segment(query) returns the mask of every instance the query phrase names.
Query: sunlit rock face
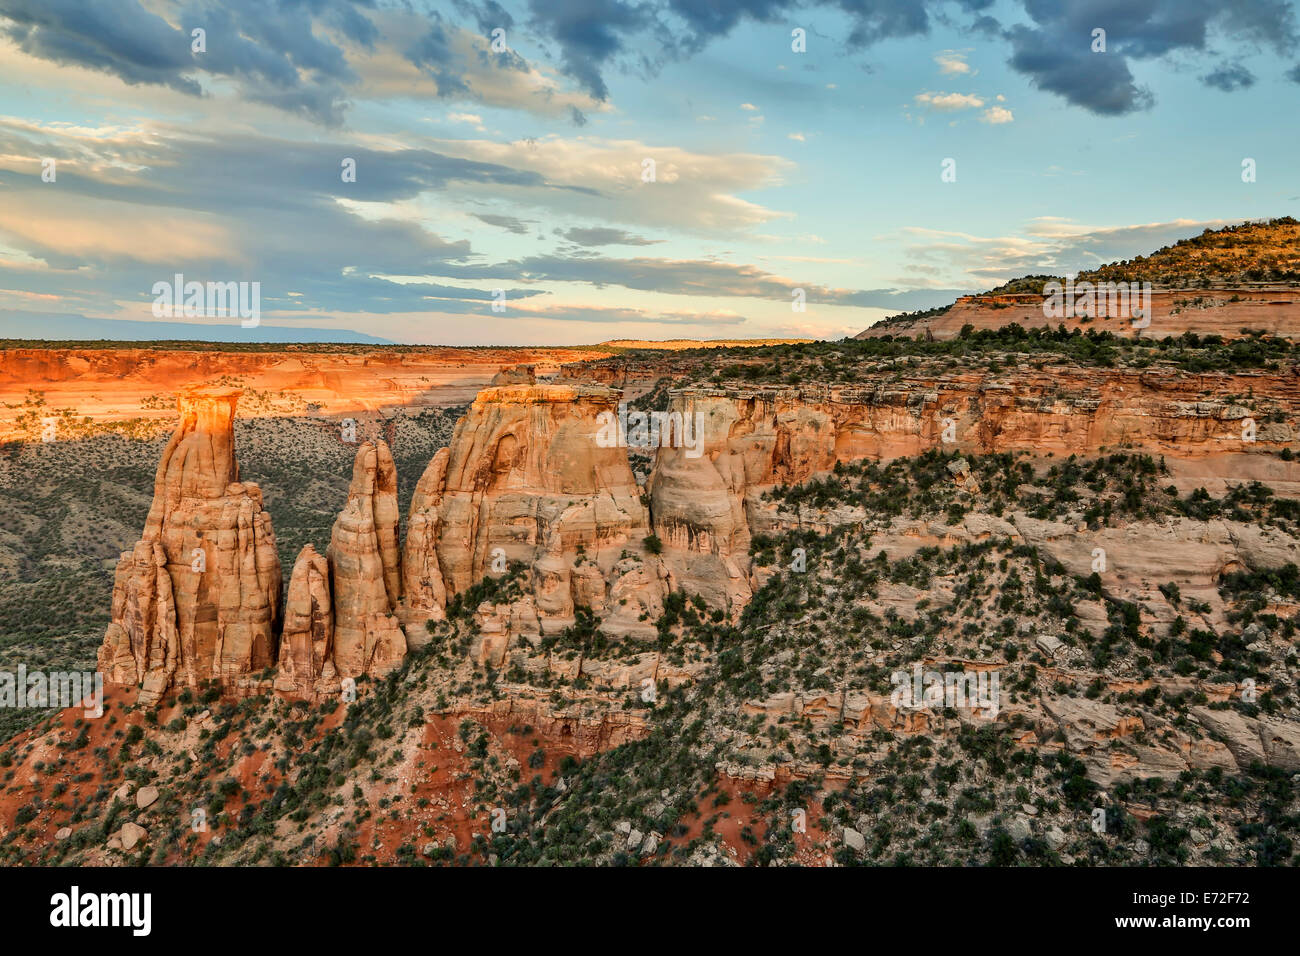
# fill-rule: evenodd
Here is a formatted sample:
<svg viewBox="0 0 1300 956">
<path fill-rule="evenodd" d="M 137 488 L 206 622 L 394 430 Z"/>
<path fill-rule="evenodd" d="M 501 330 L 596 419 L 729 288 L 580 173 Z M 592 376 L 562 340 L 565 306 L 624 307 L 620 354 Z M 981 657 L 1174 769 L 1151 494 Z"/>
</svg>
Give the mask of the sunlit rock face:
<svg viewBox="0 0 1300 956">
<path fill-rule="evenodd" d="M 294 565 L 287 590 L 283 630 L 281 637 L 274 686 L 276 690 L 295 696 L 308 698 L 337 691 L 339 687 L 338 675 L 334 660 L 334 621 L 329 562 L 309 544 L 302 549 Z"/>
<path fill-rule="evenodd" d="M 538 633 L 572 624 L 577 606 L 606 613 L 605 628 L 625 634 L 653 634 L 653 626 L 640 619 L 647 609 L 661 606 L 662 586 L 657 563 L 644 553 L 644 540 L 649 533 L 648 514 L 630 468 L 625 447 L 610 438 L 609 419 L 617 414 L 620 392 L 602 386 L 521 385 L 485 388 L 458 424 L 449 448 L 435 456 L 418 485 L 412 503 L 404 558 L 409 613 L 413 619 L 437 619 L 447 599 L 463 592 L 487 574 L 500 572 L 512 561 L 526 566 Z"/>
<path fill-rule="evenodd" d="M 399 666 L 407 651 L 407 641 L 396 614 L 402 594 L 402 578 L 398 536 L 397 471 L 386 442 L 363 443 L 357 453 L 347 503 L 334 524 L 328 554 L 332 572 L 334 645 L 333 662 L 340 678 L 355 678 L 365 674 L 382 677 Z"/>
<path fill-rule="evenodd" d="M 192 389 L 182 393 L 178 402 L 180 423 L 164 451 L 156 473 L 154 497 L 141 541 L 121 557 L 116 574 L 111 621 L 98 657 L 107 681 L 141 685 L 141 701 L 150 704 L 174 687 L 196 687 L 211 680 L 233 689 L 249 683 L 253 675 L 275 664 L 281 573 L 271 522 L 257 484 L 239 481 L 239 467 L 234 455 L 233 419 L 240 392 L 234 389 Z"/>
</svg>

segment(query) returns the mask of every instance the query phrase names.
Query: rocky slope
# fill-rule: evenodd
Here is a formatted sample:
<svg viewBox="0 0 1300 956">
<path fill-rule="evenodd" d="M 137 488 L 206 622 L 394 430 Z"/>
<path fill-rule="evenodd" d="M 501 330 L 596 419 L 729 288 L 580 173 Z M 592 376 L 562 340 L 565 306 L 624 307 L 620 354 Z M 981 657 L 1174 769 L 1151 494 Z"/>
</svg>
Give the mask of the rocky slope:
<svg viewBox="0 0 1300 956">
<path fill-rule="evenodd" d="M 975 330 L 998 329 L 1015 322 L 1025 328 L 1063 326 L 1067 329 L 1109 331 L 1117 335 L 1159 339 L 1188 333 L 1238 338 L 1257 330 L 1292 339 L 1300 338 L 1300 290 L 1285 285 L 1269 289 L 1236 287 L 1208 290 L 1153 291 L 1149 324 L 1129 313 L 1091 317 L 1077 315 L 1055 316 L 1044 310 L 1044 296 L 1036 294 L 1014 294 L 963 296 L 939 315 L 897 317 L 857 333 L 858 340 L 888 335 L 913 337 L 919 335 L 942 341 L 956 339 L 965 326 Z"/>
<path fill-rule="evenodd" d="M 1104 299 L 1091 306 L 1084 298 L 1077 301 L 1084 312 L 1061 308 L 1060 300 L 1045 308 L 1044 284 L 1053 280 L 1064 284 L 1065 276 L 1033 276 L 1017 279 L 982 295 L 962 296 L 950 307 L 890 317 L 856 335 L 860 339 L 902 335 L 943 341 L 958 337 L 962 329 L 993 330 L 1015 323 L 1026 329 L 1041 327 L 1109 331 L 1117 335 L 1157 339 L 1192 334 L 1236 338 L 1260 331 L 1294 340 L 1300 336 L 1300 223 L 1290 216 L 1210 230 L 1152 253 L 1081 272 L 1074 279 L 1081 283 L 1106 283 L 1147 285 L 1151 291 L 1150 309 L 1123 300 L 1109 307 Z"/>
</svg>

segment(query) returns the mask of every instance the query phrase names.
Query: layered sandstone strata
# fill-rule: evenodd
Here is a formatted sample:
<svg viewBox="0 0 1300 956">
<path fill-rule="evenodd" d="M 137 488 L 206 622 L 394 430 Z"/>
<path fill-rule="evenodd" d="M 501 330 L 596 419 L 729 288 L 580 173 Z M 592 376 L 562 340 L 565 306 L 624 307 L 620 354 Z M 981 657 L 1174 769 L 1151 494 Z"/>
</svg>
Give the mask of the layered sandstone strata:
<svg viewBox="0 0 1300 956">
<path fill-rule="evenodd" d="M 156 474 L 154 496 L 142 539 L 131 551 L 122 553 L 116 575 L 111 618 L 99 656 L 101 669 L 109 681 L 141 685 L 141 702 L 154 702 L 171 687 L 196 687 L 209 680 L 235 687 L 274 663 L 281 574 L 269 513 L 264 509 L 260 489 L 253 482 L 240 482 L 233 447 L 233 418 L 240 391 L 232 389 L 193 389 L 179 396 L 180 423 L 161 458 Z"/>
<path fill-rule="evenodd" d="M 399 666 L 407 651 L 407 641 L 395 614 L 402 594 L 401 562 L 398 544 L 398 516 L 396 468 L 386 442 L 363 443 L 356 457 L 347 503 L 334 523 L 328 555 L 332 574 L 334 621 L 333 662 L 340 678 L 354 678 L 363 675 L 384 676 Z"/>
<path fill-rule="evenodd" d="M 0 353 L 0 402 L 21 405 L 32 388 L 42 393 L 49 409 L 72 408 L 78 421 L 87 418 L 101 425 L 130 419 L 165 420 L 171 411 L 155 402 L 155 396 L 185 389 L 190 383 L 236 376 L 246 388 L 263 396 L 261 415 L 302 415 L 313 405 L 329 416 L 371 416 L 379 409 L 439 407 L 466 404 L 500 369 L 531 362 L 542 371 L 556 363 L 598 358 L 610 353 L 606 348 L 459 348 L 431 346 L 378 347 L 318 344 L 271 347 L 250 351 L 226 351 L 218 347 L 192 350 L 112 347 L 67 349 L 9 348 Z M 0 420 L 0 440 L 32 437 L 10 420 Z"/>
<path fill-rule="evenodd" d="M 514 385 L 484 389 L 457 426 L 449 448 L 436 454 L 419 483 L 412 502 L 404 557 L 408 612 L 414 630 L 425 620 L 439 617 L 446 599 L 462 593 L 483 577 L 517 561 L 525 566 L 535 625 L 517 621 L 515 627 L 533 635 L 572 624 L 579 606 L 607 616 L 606 625 L 625 633 L 654 630 L 639 618 L 659 601 L 662 587 L 656 569 L 646 567 L 642 547 L 650 524 L 623 447 L 602 437 L 602 414 L 617 415 L 619 392 L 599 386 Z"/>
<path fill-rule="evenodd" d="M 782 401 L 776 396 L 733 397 L 685 389 L 672 395 L 671 412 L 693 420 L 703 448 L 661 447 L 649 483 L 655 532 L 665 545 L 663 560 L 674 586 L 701 595 L 711 606 L 737 609 L 747 602 L 752 593 L 748 582 L 750 529 L 747 500 L 754 490 L 780 483 L 796 482 L 833 468 L 837 458 L 837 423 L 829 411 L 797 401 Z"/>
<path fill-rule="evenodd" d="M 762 495 L 776 485 L 797 483 L 830 471 L 839 462 L 918 455 L 930 449 L 976 453 L 1023 451 L 1038 456 L 1094 455 L 1102 451 L 1138 451 L 1166 458 L 1177 483 L 1222 492 L 1224 483 L 1259 479 L 1285 495 L 1300 492 L 1300 465 L 1276 454 L 1294 440 L 1297 385 L 1294 378 L 1263 373 L 1238 375 L 1050 368 L 1019 372 L 1014 382 L 980 373 L 939 378 L 896 379 L 887 385 L 757 389 L 685 388 L 671 393 L 671 412 L 694 417 L 704 450 L 692 456 L 685 448 L 660 448 L 649 486 L 654 530 L 666 547 L 662 559 L 673 585 L 701 595 L 713 606 L 737 610 L 750 596 L 748 547 L 752 531 L 772 530 L 772 506 Z M 1268 393 L 1267 401 L 1245 397 Z"/>
<path fill-rule="evenodd" d="M 1109 332 L 1124 337 L 1161 338 L 1189 333 L 1234 338 L 1245 334 L 1242 330 L 1259 330 L 1294 339 L 1300 335 L 1300 291 L 1291 285 L 1270 289 L 1228 288 L 1155 291 L 1151 293 L 1151 316 L 1135 318 L 1128 304 L 1108 310 L 1103 298 L 1095 318 L 1087 316 L 1081 308 L 1067 316 L 1044 306 L 1044 296 L 1035 294 L 962 296 L 942 315 L 899 319 L 875 325 L 854 336 L 859 340 L 889 335 L 911 338 L 921 335 L 939 341 L 956 339 L 966 324 L 977 330 L 995 330 L 1014 323 L 1027 329 L 1045 327 Z"/>
</svg>

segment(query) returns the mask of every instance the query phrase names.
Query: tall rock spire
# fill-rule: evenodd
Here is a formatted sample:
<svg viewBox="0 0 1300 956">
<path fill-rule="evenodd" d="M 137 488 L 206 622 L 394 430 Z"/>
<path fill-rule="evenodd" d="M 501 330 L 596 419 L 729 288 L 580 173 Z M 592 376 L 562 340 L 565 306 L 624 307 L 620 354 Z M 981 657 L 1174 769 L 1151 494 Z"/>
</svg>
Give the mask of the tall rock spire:
<svg viewBox="0 0 1300 956">
<path fill-rule="evenodd" d="M 395 463 L 385 441 L 363 443 L 356 457 L 347 503 L 334 523 L 329 550 L 334 602 L 334 661 L 339 677 L 382 676 L 396 668 L 406 654 L 407 641 L 395 615 L 402 592 L 401 560 L 398 545 L 398 512 Z"/>
<path fill-rule="evenodd" d="M 212 680 L 232 690 L 274 663 L 281 574 L 271 522 L 257 484 L 239 482 L 234 450 L 233 418 L 241 391 L 227 388 L 198 388 L 185 391 L 177 401 L 181 421 L 163 453 L 156 473 L 154 497 L 141 541 L 121 556 L 116 574 L 111 620 L 99 656 L 100 668 L 110 682 L 141 684 L 141 703 L 154 703 L 173 687 L 195 687 Z"/>
<path fill-rule="evenodd" d="M 334 620 L 328 560 L 308 544 L 302 550 L 294 565 L 287 591 L 283 632 L 281 637 L 274 689 L 302 697 L 310 697 L 339 690 L 339 682 L 334 660 Z"/>
</svg>

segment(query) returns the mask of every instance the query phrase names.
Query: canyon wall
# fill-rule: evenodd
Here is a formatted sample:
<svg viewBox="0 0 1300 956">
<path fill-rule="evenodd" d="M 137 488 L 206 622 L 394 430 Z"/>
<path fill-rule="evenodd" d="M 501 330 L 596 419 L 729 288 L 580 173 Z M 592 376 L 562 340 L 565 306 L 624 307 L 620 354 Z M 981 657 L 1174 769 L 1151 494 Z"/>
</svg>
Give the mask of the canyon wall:
<svg viewBox="0 0 1300 956">
<path fill-rule="evenodd" d="M 1016 294 L 960 297 L 943 315 L 902 319 L 869 327 L 854 338 L 863 339 L 887 335 L 911 337 L 924 334 L 941 341 L 957 338 L 963 326 L 969 324 L 977 330 L 994 330 L 1015 322 L 1026 329 L 1042 327 L 1105 331 L 1121 336 L 1162 339 L 1188 332 L 1234 338 L 1241 335 L 1241 329 L 1260 330 L 1290 338 L 1300 337 L 1300 289 L 1279 287 L 1275 289 L 1209 289 L 1152 291 L 1150 324 L 1136 327 L 1128 311 L 1109 317 L 1103 315 L 1090 319 L 1084 316 L 1050 317 L 1044 312 L 1042 295 Z"/>
<path fill-rule="evenodd" d="M 643 493 L 632 473 L 617 420 L 621 392 L 592 384 L 519 384 L 484 388 L 457 426 L 449 446 L 436 452 L 414 490 L 404 544 L 399 529 L 396 469 L 387 444 L 366 442 L 358 450 L 348 497 L 334 525 L 326 556 L 304 547 L 291 574 L 282 628 L 279 618 L 280 572 L 271 525 L 257 484 L 241 481 L 232 443 L 237 389 L 190 389 L 179 400 L 180 423 L 158 466 L 154 499 L 141 540 L 119 560 L 109 628 L 99 658 L 108 680 L 143 685 L 145 701 L 213 679 L 234 692 L 263 688 L 257 673 L 275 665 L 274 687 L 303 697 L 336 692 L 345 679 L 389 674 L 476 583 L 518 566 L 517 593 L 478 600 L 475 656 L 500 665 L 510 649 L 571 627 L 586 608 L 614 638 L 652 639 L 668 591 L 685 590 L 735 618 L 760 582 L 750 573 L 751 534 L 782 527 L 766 491 L 827 473 L 839 462 L 915 455 L 932 448 L 965 453 L 1024 451 L 1040 458 L 1136 450 L 1165 458 L 1173 481 L 1192 487 L 1259 479 L 1285 495 L 1300 495 L 1300 463 L 1278 456 L 1294 439 L 1298 378 L 1290 373 L 1192 374 L 1170 371 L 1044 368 L 892 379 L 875 386 L 811 386 L 778 389 L 686 388 L 671 393 L 671 412 L 693 426 L 660 449 Z"/>
<path fill-rule="evenodd" d="M 0 403 L 19 409 L 32 391 L 44 396 L 41 416 L 67 409 L 77 421 L 104 424 L 140 419 L 165 423 L 173 413 L 172 395 L 197 383 L 217 383 L 245 390 L 244 409 L 258 415 L 363 415 L 393 408 L 445 407 L 469 402 L 501 370 L 525 363 L 557 364 L 607 356 L 607 348 L 493 348 L 326 346 L 287 346 L 245 350 L 214 348 L 173 349 L 155 348 L 0 348 Z M 30 429 L 22 429 L 13 417 L 0 417 L 0 440 L 31 438 Z"/>
<path fill-rule="evenodd" d="M 683 448 L 661 448 L 649 484 L 654 531 L 664 544 L 663 563 L 671 585 L 701 594 L 712 606 L 739 610 L 751 595 L 748 549 L 751 531 L 773 530 L 775 506 L 762 498 L 773 486 L 799 482 L 831 470 L 837 462 L 914 456 L 932 448 L 975 454 L 1022 451 L 1038 456 L 1066 457 L 1124 450 L 1165 457 L 1175 481 L 1190 487 L 1205 485 L 1220 493 L 1227 484 L 1260 479 L 1282 494 L 1300 495 L 1300 463 L 1277 456 L 1296 437 L 1297 377 L 1270 373 L 1222 374 L 1049 368 L 1018 371 L 1013 381 L 980 374 L 897 380 L 881 386 L 814 386 L 785 389 L 687 388 L 672 393 L 671 411 L 698 420 L 705 453 L 693 458 Z M 1268 401 L 1248 397 L 1267 393 Z"/>
</svg>

